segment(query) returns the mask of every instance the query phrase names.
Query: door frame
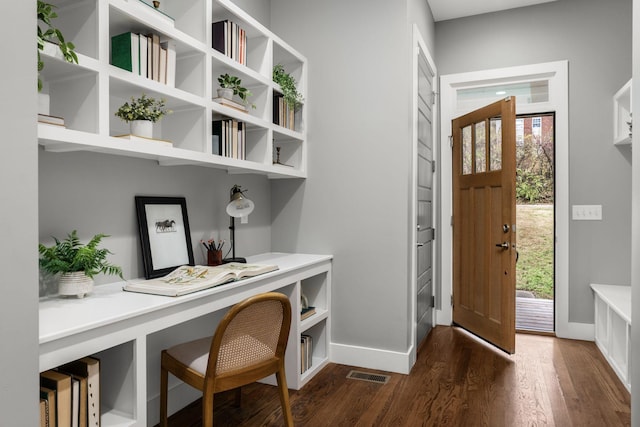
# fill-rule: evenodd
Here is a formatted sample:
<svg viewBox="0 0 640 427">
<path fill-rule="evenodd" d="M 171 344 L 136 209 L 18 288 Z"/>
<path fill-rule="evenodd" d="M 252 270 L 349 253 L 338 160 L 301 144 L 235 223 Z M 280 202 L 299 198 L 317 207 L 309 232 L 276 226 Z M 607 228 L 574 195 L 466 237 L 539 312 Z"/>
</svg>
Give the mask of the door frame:
<svg viewBox="0 0 640 427">
<path fill-rule="evenodd" d="M 450 325 L 452 321 L 451 297 L 452 293 L 452 230 L 450 224 L 452 212 L 452 154 L 450 148 L 451 120 L 470 111 L 478 106 L 472 106 L 466 111 L 456 110 L 456 92 L 460 89 L 521 82 L 534 81 L 545 79 L 549 81 L 549 101 L 542 103 L 516 105 L 516 115 L 543 111 L 556 112 L 556 150 L 555 251 L 555 315 L 556 335 L 563 338 L 588 339 L 593 336 L 593 325 L 569 322 L 569 155 L 568 76 L 568 60 L 552 62 L 456 74 L 444 75 L 440 77 L 440 127 L 441 131 L 440 144 L 440 194 L 445 195 L 439 201 L 441 222 L 438 226 L 440 241 L 440 280 L 435 282 L 442 286 L 439 293 L 441 300 L 440 306 L 436 311 L 436 324 Z M 504 96 L 496 94 L 496 100 Z"/>
<path fill-rule="evenodd" d="M 417 359 L 417 351 L 420 343 L 416 342 L 417 330 L 417 279 L 416 275 L 417 267 L 417 208 L 418 178 L 418 152 L 417 148 L 418 140 L 418 70 L 420 58 L 420 50 L 424 53 L 426 61 L 433 72 L 432 88 L 437 94 L 438 75 L 436 66 L 432 56 L 416 24 L 413 24 L 412 61 L 412 90 L 411 94 L 412 104 L 412 165 L 410 189 L 411 193 L 409 215 L 409 244 L 408 253 L 409 257 L 410 299 L 409 322 L 410 326 L 409 371 Z M 439 153 L 438 143 L 439 105 L 435 101 L 432 105 L 432 121 L 433 157 L 434 161 L 438 159 Z M 435 226 L 437 220 L 439 191 L 438 176 L 437 171 L 433 178 L 432 212 Z M 436 277 L 440 269 L 436 261 L 437 243 L 436 237 L 432 252 L 432 271 L 433 293 L 435 294 Z M 434 307 L 432 324 L 435 325 L 436 316 Z M 440 167 L 437 165 L 436 170 Z"/>
</svg>

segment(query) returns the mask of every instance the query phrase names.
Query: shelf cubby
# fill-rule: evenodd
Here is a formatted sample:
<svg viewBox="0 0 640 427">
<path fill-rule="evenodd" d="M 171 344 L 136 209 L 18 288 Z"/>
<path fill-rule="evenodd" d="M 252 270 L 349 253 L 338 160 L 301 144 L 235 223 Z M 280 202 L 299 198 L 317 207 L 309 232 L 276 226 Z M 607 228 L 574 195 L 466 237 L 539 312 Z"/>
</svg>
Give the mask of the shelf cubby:
<svg viewBox="0 0 640 427">
<path fill-rule="evenodd" d="M 54 0 L 48 2 L 56 6 L 55 12 L 59 16 L 52 21 L 55 27 L 63 29 L 63 33 L 66 41 L 71 41 L 75 44 L 75 52 L 98 60 L 99 21 L 98 10 L 97 6 L 98 0 L 73 1 Z"/>
</svg>

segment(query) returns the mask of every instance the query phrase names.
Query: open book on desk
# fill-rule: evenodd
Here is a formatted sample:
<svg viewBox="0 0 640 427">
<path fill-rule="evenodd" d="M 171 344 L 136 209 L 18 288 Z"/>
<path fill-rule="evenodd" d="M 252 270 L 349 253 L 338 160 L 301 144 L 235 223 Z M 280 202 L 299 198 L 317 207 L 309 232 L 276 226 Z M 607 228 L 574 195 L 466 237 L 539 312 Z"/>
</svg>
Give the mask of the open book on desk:
<svg viewBox="0 0 640 427">
<path fill-rule="evenodd" d="M 179 296 L 206 289 L 234 281 L 267 273 L 278 269 L 277 265 L 234 263 L 230 263 L 217 266 L 181 266 L 162 278 L 147 280 L 142 279 L 130 280 L 122 287 L 126 291 L 171 296 Z"/>
</svg>

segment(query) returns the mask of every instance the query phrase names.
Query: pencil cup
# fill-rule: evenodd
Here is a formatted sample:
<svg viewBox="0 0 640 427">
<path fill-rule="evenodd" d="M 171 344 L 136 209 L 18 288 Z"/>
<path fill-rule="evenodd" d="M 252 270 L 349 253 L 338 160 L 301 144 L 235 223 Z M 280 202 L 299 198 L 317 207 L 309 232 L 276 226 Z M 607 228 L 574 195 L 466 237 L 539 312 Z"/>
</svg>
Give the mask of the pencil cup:
<svg viewBox="0 0 640 427">
<path fill-rule="evenodd" d="M 214 266 L 221 265 L 222 263 L 222 251 L 220 250 L 210 250 L 208 251 L 207 252 L 207 265 L 210 266 Z"/>
</svg>

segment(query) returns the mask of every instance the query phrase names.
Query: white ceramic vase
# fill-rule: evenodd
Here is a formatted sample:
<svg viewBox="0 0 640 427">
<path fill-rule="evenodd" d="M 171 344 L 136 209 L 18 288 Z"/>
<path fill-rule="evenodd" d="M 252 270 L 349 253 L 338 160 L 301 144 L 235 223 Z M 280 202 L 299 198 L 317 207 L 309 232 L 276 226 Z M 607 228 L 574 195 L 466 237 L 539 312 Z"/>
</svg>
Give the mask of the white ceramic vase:
<svg viewBox="0 0 640 427">
<path fill-rule="evenodd" d="M 153 138 L 153 123 L 148 120 L 134 120 L 130 122 L 130 133 L 133 135 L 146 138 Z"/>
<path fill-rule="evenodd" d="M 64 296 L 75 296 L 78 298 L 82 298 L 93 291 L 94 280 L 86 275 L 82 270 L 78 272 L 65 273 L 60 276 L 58 291 L 59 295 Z"/>
<path fill-rule="evenodd" d="M 50 98 L 49 94 L 40 92 L 38 94 L 38 113 L 40 114 L 49 115 L 50 113 Z"/>
<path fill-rule="evenodd" d="M 233 89 L 229 88 L 219 88 L 217 89 L 218 97 L 219 97 L 231 100 L 233 99 Z"/>
</svg>

